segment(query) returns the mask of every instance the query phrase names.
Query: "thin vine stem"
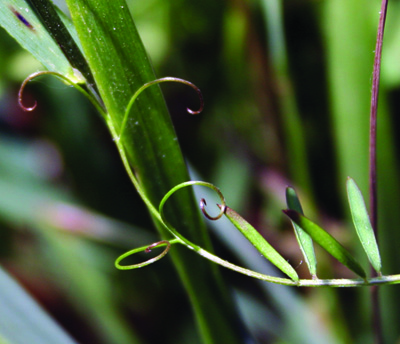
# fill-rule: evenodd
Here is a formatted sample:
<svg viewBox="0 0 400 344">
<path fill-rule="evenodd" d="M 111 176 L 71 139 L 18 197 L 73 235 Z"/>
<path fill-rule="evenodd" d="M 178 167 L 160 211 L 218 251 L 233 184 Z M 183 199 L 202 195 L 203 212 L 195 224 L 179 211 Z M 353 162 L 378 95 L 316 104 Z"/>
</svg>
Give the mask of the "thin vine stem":
<svg viewBox="0 0 400 344">
<path fill-rule="evenodd" d="M 379 89 L 380 77 L 380 71 L 382 56 L 382 51 L 384 31 L 387 13 L 388 0 L 382 0 L 377 34 L 373 72 L 373 76 L 371 96 L 370 117 L 369 167 L 369 189 L 370 211 L 371 224 L 377 241 L 378 241 L 378 208 L 377 185 L 377 116 Z M 378 294 L 378 288 L 374 287 L 371 290 L 372 312 L 372 319 L 375 338 L 375 343 L 379 344 L 383 342 L 383 337 Z M 373 276 L 377 276 L 375 270 L 371 268 Z"/>
</svg>

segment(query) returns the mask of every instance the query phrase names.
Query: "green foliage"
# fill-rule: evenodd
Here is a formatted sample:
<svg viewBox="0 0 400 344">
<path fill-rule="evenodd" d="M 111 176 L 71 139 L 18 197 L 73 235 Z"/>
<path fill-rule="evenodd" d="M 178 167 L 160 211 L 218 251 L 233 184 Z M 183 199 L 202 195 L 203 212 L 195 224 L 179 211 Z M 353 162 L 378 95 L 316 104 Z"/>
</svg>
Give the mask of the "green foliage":
<svg viewBox="0 0 400 344">
<path fill-rule="evenodd" d="M 346 249 L 335 239 L 327 232 L 317 225 L 302 215 L 297 212 L 293 210 L 285 210 L 284 212 L 289 218 L 310 235 L 310 237 L 341 263 L 356 273 L 360 276 L 365 279 L 366 277 L 366 273 L 360 265 Z"/>
<path fill-rule="evenodd" d="M 347 191 L 353 222 L 359 238 L 371 264 L 379 274 L 381 271 L 381 259 L 378 247 L 374 233 L 365 204 L 362 194 L 353 179 L 348 178 L 347 183 Z"/>
<path fill-rule="evenodd" d="M 374 3 L 369 5 L 332 0 L 319 4 L 262 0 L 254 2 L 178 1 L 68 1 L 71 13 L 65 14 L 45 0 L 10 0 L 0 2 L 0 23 L 12 37 L 64 83 L 45 78 L 28 84 L 41 71 L 26 79 L 20 101 L 27 109 L 36 97 L 39 103 L 33 115 L 21 115 L 14 106 L 17 96 L 7 91 L 18 87 L 25 70 L 38 71 L 29 56 L 5 37 L 0 37 L 0 104 L 0 225 L 0 262 L 19 274 L 38 296 L 52 289 L 51 300 L 68 299 L 66 307 L 74 310 L 89 327 L 98 343 L 203 342 L 245 342 L 248 330 L 259 342 L 319 343 L 364 342 L 371 337 L 365 300 L 342 290 L 311 291 L 305 295 L 270 283 L 309 287 L 335 286 L 350 287 L 400 283 L 398 274 L 369 278 L 354 257 L 361 257 L 346 225 L 343 176 L 352 175 L 360 183 L 360 190 L 351 178 L 347 182 L 347 194 L 356 231 L 372 267 L 380 274 L 381 258 L 361 191 L 365 194 L 366 182 L 369 83 L 378 9 Z M 397 252 L 399 214 L 395 208 L 400 203 L 396 151 L 390 115 L 398 106 L 387 101 L 397 96 L 396 65 L 385 66 L 380 105 L 379 138 L 380 247 L 386 271 L 396 274 L 400 257 Z M 214 254 L 192 192 L 187 186 L 205 186 L 218 193 L 222 204 L 218 216 L 210 216 L 203 200 L 200 207 L 212 227 L 225 234 L 225 244 L 215 240 L 218 255 Z M 176 134 L 158 83 L 179 80 L 199 91 L 192 83 L 173 77 L 157 79 L 155 74 L 180 76 L 199 85 L 204 93 L 206 112 L 198 118 L 183 115 L 184 107 L 197 103 L 192 89 L 176 85 L 163 87 L 178 135 Z M 396 288 L 382 288 L 385 335 L 391 343 L 399 338 Z M 262 281 L 259 287 L 248 277 L 245 288 L 236 274 L 223 274 L 237 294 L 241 320 L 217 269 L 206 260 Z M 286 206 L 282 198 L 287 184 L 296 185 L 308 215 L 334 227 L 337 240 L 305 216 L 294 188 L 286 188 Z M 206 182 L 187 182 L 186 160 L 202 175 L 193 179 L 212 180 L 225 191 L 229 204 L 244 217 L 227 206 L 220 190 Z M 333 275 L 334 279 L 317 279 L 313 240 L 341 263 L 329 267 L 317 247 L 318 276 Z M 62 83 L 70 85 L 88 97 L 103 118 L 108 130 L 90 112 L 92 107 Z M 286 207 L 294 229 L 299 249 L 279 210 Z M 343 264 L 363 278 L 343 279 Z M 388 38 L 394 47 L 398 29 L 393 18 Z M 121 273 L 110 264 L 117 255 L 116 267 L 125 271 L 158 262 L 150 268 Z M 291 278 L 275 277 L 267 259 Z M 132 193 L 121 164 L 140 195 Z M 201 336 L 195 331 L 190 310 L 194 310 Z M 0 330 L 0 342 L 17 342 Z M 163 337 L 142 325 L 151 323 Z M 182 304 L 182 295 L 188 295 L 191 305 Z M 168 260 L 170 255 L 183 287 Z M 300 263 L 304 258 L 312 279 Z M 123 163 L 115 158 L 115 144 Z M 395 49 L 387 54 L 395 62 Z M 115 218 L 136 224 L 131 227 Z M 226 255 L 242 267 L 225 260 Z M 152 257 L 141 259 L 140 251 Z M 78 341 L 88 341 L 75 332 Z M 155 225 L 159 234 L 149 231 Z M 320 308 L 312 307 L 317 298 Z"/>
<path fill-rule="evenodd" d="M 245 220 L 236 212 L 232 208 L 226 207 L 225 214 L 227 217 L 242 234 L 255 246 L 259 252 L 273 264 L 295 281 L 299 279 L 298 275 L 291 265 L 287 263 L 287 261 L 266 241 L 258 231 Z"/>
<path fill-rule="evenodd" d="M 292 222 L 297 241 L 303 254 L 312 278 L 317 278 L 316 268 L 317 264 L 312 240 L 310 236 L 299 226 L 293 221 Z M 300 202 L 296 193 L 294 189 L 289 186 L 286 190 L 286 201 L 288 208 L 296 211 L 301 214 L 303 214 L 303 211 Z"/>
</svg>

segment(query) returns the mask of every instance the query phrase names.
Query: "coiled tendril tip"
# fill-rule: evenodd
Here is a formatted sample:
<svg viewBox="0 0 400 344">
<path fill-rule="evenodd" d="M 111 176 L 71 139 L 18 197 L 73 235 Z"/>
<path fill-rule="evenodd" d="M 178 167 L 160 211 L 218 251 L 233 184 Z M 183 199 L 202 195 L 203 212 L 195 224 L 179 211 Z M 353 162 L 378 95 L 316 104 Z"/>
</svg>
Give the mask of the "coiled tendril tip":
<svg viewBox="0 0 400 344">
<path fill-rule="evenodd" d="M 217 205 L 220 209 L 220 211 L 218 215 L 214 216 L 209 215 L 205 208 L 207 205 L 207 203 L 205 199 L 203 197 L 200 201 L 200 208 L 205 217 L 209 219 L 210 220 L 217 220 L 221 218 L 224 214 L 226 209 L 226 205 L 225 204 L 221 205 L 217 204 Z"/>
<path fill-rule="evenodd" d="M 25 79 L 21 85 L 21 86 L 18 93 L 18 103 L 21 108 L 25 111 L 29 112 L 34 110 L 37 106 L 37 102 L 36 99 L 33 105 L 33 106 L 28 107 L 23 104 L 23 93 L 26 86 L 28 82 L 37 77 L 43 74 L 47 74 L 47 72 L 43 71 L 41 72 L 37 72 L 32 74 Z"/>
</svg>

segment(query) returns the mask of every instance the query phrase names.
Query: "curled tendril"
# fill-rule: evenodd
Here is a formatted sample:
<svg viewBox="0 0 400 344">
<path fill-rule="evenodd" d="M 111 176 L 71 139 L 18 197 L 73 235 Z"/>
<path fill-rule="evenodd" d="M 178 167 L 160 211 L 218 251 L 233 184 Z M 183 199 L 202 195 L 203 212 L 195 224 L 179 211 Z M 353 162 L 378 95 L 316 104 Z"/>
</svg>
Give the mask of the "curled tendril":
<svg viewBox="0 0 400 344">
<path fill-rule="evenodd" d="M 121 138 L 126 126 L 130 111 L 135 101 L 140 94 L 147 88 L 153 85 L 158 84 L 165 82 L 176 82 L 184 84 L 189 86 L 193 88 L 197 92 L 200 102 L 200 108 L 197 110 L 193 110 L 187 107 L 187 112 L 192 115 L 196 115 L 201 113 L 204 108 L 204 100 L 201 91 L 197 86 L 190 82 L 186 80 L 174 77 L 166 77 L 158 79 L 149 82 L 140 87 L 134 94 L 131 98 L 126 108 L 123 120 L 120 129 L 119 138 Z"/>
<path fill-rule="evenodd" d="M 34 110 L 37 106 L 37 102 L 35 99 L 34 105 L 30 107 L 26 107 L 23 103 L 23 93 L 26 86 L 28 82 L 39 76 L 51 73 L 52 72 L 44 71 L 39 71 L 41 72 L 36 72 L 28 76 L 22 83 L 18 93 L 18 102 L 20 107 L 25 111 L 29 112 Z"/>
<path fill-rule="evenodd" d="M 23 103 L 23 93 L 28 82 L 40 76 L 47 75 L 51 75 L 55 76 L 72 86 L 88 98 L 104 118 L 106 116 L 105 112 L 101 105 L 93 96 L 80 86 L 76 83 L 75 83 L 64 75 L 53 71 L 40 71 L 31 74 L 22 83 L 18 93 L 18 101 L 19 105 L 23 110 L 28 112 L 32 111 L 36 108 L 37 104 L 36 99 L 34 105 L 30 107 L 26 107 Z"/>
<path fill-rule="evenodd" d="M 192 248 L 198 247 L 193 244 L 179 234 L 168 222 L 165 217 L 164 212 L 164 206 L 167 200 L 177 191 L 185 187 L 190 186 L 198 185 L 207 187 L 213 190 L 217 193 L 220 198 L 222 204 L 220 207 L 220 212 L 217 216 L 213 217 L 208 214 L 205 209 L 206 201 L 202 198 L 200 202 L 200 207 L 203 213 L 208 219 L 212 220 L 216 220 L 222 217 L 225 211 L 226 207 L 226 202 L 224 197 L 221 191 L 215 186 L 213 184 L 201 181 L 188 181 L 190 182 L 185 182 L 177 185 L 170 190 L 163 198 L 160 203 L 159 207 L 159 211 L 161 218 L 165 225 L 173 235 L 177 238 L 179 238 L 189 246 Z"/>
<path fill-rule="evenodd" d="M 161 240 L 163 241 L 156 242 L 148 246 L 145 246 L 131 250 L 123 254 L 116 259 L 115 263 L 115 267 L 120 270 L 127 270 L 139 268 L 149 265 L 159 260 L 165 256 L 171 248 L 171 244 L 177 242 L 173 240 L 173 241 Z M 164 250 L 158 255 L 144 262 L 136 264 L 130 265 L 120 265 L 120 262 L 124 259 L 136 253 L 141 252 L 149 253 L 154 248 L 160 246 L 166 246 Z"/>
<path fill-rule="evenodd" d="M 210 220 L 217 220 L 221 218 L 224 214 L 226 209 L 226 204 L 224 203 L 221 205 L 216 204 L 220 209 L 220 211 L 218 215 L 214 216 L 214 217 L 209 215 L 205 209 L 205 208 L 207 205 L 206 201 L 203 197 L 200 202 L 200 208 L 205 217 L 209 219 Z"/>
</svg>

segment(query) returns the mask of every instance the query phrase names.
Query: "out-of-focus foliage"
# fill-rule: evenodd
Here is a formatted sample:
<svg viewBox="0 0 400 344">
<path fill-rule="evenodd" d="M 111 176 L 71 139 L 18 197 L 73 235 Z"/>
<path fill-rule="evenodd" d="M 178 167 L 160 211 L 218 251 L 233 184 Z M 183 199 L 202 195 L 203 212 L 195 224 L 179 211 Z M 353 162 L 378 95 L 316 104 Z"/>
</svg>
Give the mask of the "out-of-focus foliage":
<svg viewBox="0 0 400 344">
<path fill-rule="evenodd" d="M 310 278 L 289 222 L 285 220 L 280 210 L 285 208 L 285 187 L 290 184 L 299 191 L 305 213 L 319 221 L 362 259 L 362 250 L 351 227 L 345 192 L 346 176 L 356 179 L 363 193 L 367 195 L 368 113 L 374 42 L 380 4 L 330 0 L 322 1 L 227 0 L 129 1 L 130 9 L 158 76 L 174 76 L 190 80 L 202 89 L 206 105 L 204 113 L 196 117 L 187 116 L 185 108 L 198 103 L 193 90 L 174 85 L 162 86 L 186 159 L 202 178 L 219 186 L 225 194 L 228 204 L 240 212 L 295 268 L 301 278 Z M 82 96 L 60 82 L 48 78 L 29 84 L 25 102 L 39 101 L 35 113 L 24 113 L 17 105 L 17 91 L 22 80 L 30 73 L 42 68 L 1 29 L 0 34 L 0 241 L 0 263 L 25 286 L 79 343 L 196 343 L 198 339 L 189 305 L 174 269 L 167 258 L 148 268 L 131 272 L 115 271 L 113 261 L 123 250 L 153 242 L 156 235 L 144 206 L 130 184 L 102 120 Z M 368 290 L 297 290 L 279 286 L 263 285 L 231 272 L 223 273 L 234 292 L 246 323 L 259 343 L 314 343 L 371 342 Z M 399 1 L 390 3 L 383 57 L 378 140 L 379 153 L 380 231 L 379 240 L 385 274 L 400 272 L 400 256 L 396 249 L 400 243 L 399 221 L 398 140 L 395 136 L 398 121 L 400 82 L 399 62 L 400 26 L 396 16 L 400 5 Z M 216 231 L 215 248 L 221 256 L 261 269 L 256 256 L 223 226 L 223 233 Z M 387 342 L 395 342 L 400 336 L 397 285 L 381 289 L 384 331 Z M 319 277 L 349 277 L 349 273 L 316 248 Z"/>
</svg>

